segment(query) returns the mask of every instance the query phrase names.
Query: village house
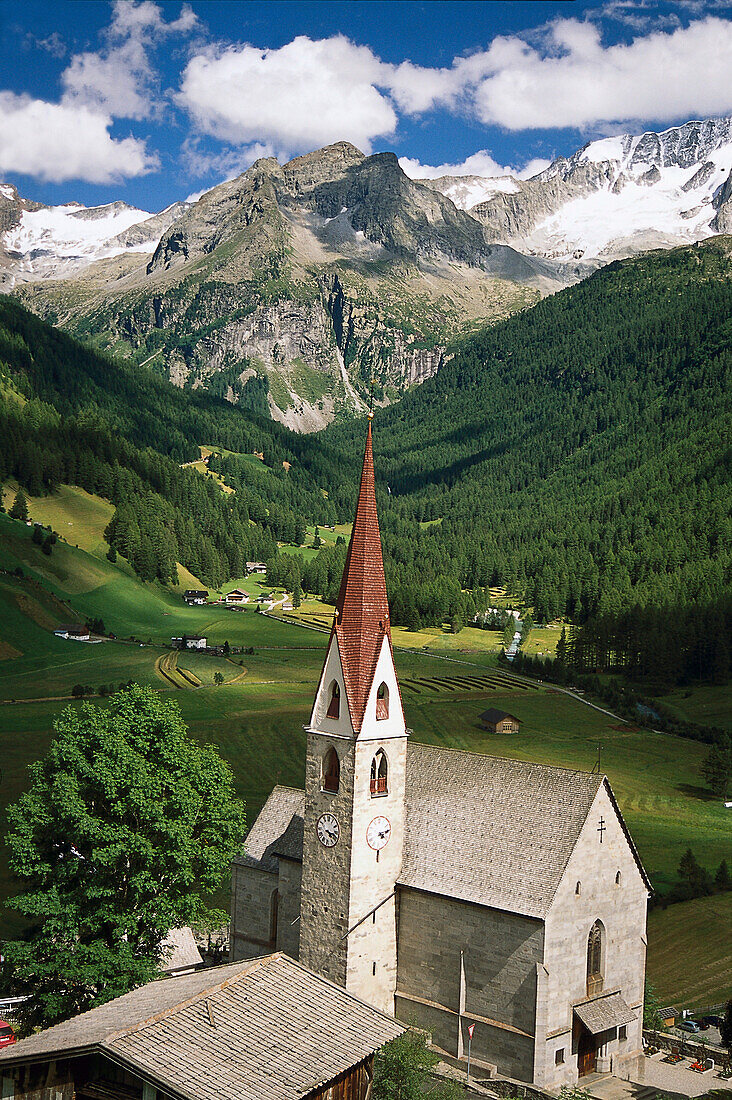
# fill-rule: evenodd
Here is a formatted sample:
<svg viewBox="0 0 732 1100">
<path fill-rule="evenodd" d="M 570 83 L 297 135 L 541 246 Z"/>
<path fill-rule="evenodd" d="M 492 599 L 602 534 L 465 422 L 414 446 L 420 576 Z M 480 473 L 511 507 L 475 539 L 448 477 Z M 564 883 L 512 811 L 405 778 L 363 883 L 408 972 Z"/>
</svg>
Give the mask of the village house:
<svg viewBox="0 0 732 1100">
<path fill-rule="evenodd" d="M 266 564 L 262 562 L 254 562 L 246 561 L 246 570 L 247 574 L 266 574 Z"/>
<path fill-rule="evenodd" d="M 479 715 L 479 721 L 484 728 L 493 733 L 517 733 L 520 729 L 520 720 L 514 716 L 496 708 L 488 708 Z"/>
<path fill-rule="evenodd" d="M 153 982 L 110 1002 L 0 1050 L 1 1096 L 21 1100 L 50 1096 L 58 1100 L 233 1100 L 365 1100 L 370 1092 L 374 1053 L 405 1030 L 394 1020 L 280 953 Z"/>
<path fill-rule="evenodd" d="M 206 650 L 207 646 L 207 640 L 205 636 L 189 635 L 185 635 L 171 638 L 171 644 L 172 648 L 185 649 Z"/>
<path fill-rule="evenodd" d="M 90 641 L 91 634 L 88 626 L 78 624 L 60 625 L 54 632 L 55 636 L 67 640 L 73 640 L 86 642 Z"/>
<path fill-rule="evenodd" d="M 249 594 L 243 590 L 239 589 L 235 589 L 225 595 L 224 602 L 228 605 L 242 605 L 248 603 L 250 598 Z"/>
<path fill-rule="evenodd" d="M 209 592 L 206 590 L 186 590 L 183 595 L 183 600 L 189 605 L 203 605 L 209 600 Z"/>
<path fill-rule="evenodd" d="M 394 662 L 375 495 L 370 423 L 358 503 L 331 635 L 308 726 L 304 790 L 275 787 L 246 838 L 232 874 L 231 957 L 244 958 L 278 948 L 383 1011 L 430 1031 L 436 1048 L 464 1061 L 471 1028 L 473 1065 L 553 1091 L 595 1070 L 620 1072 L 641 1056 L 648 880 L 608 781 L 603 775 L 410 743 Z"/>
</svg>

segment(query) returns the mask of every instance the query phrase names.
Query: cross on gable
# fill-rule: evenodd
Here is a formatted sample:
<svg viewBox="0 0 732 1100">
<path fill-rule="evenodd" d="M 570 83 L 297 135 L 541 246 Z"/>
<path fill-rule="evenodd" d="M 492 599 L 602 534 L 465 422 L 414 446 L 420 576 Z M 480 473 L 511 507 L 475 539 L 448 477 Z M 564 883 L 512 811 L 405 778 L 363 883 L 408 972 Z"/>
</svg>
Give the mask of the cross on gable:
<svg viewBox="0 0 732 1100">
<path fill-rule="evenodd" d="M 604 818 L 601 816 L 599 823 L 598 829 L 597 830 L 599 834 L 599 842 L 602 843 L 603 841 L 603 834 L 607 830 L 606 826 L 604 822 Z"/>
</svg>

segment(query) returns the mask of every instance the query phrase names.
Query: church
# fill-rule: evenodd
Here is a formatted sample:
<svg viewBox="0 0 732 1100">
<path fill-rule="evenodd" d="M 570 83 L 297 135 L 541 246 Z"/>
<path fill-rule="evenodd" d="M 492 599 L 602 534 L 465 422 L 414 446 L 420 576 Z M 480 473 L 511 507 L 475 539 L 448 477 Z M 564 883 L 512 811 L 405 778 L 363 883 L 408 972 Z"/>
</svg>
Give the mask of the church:
<svg viewBox="0 0 732 1100">
<path fill-rule="evenodd" d="M 410 743 L 393 656 L 375 491 L 370 418 L 359 498 L 332 630 L 308 727 L 304 791 L 276 786 L 250 830 L 232 874 L 231 959 L 237 960 L 281 950 L 381 1010 L 430 1031 L 436 1050 L 466 1060 L 470 1027 L 472 1066 L 552 1090 L 594 1071 L 618 1071 L 641 1054 L 647 902 L 650 885 L 606 776 Z"/>
</svg>

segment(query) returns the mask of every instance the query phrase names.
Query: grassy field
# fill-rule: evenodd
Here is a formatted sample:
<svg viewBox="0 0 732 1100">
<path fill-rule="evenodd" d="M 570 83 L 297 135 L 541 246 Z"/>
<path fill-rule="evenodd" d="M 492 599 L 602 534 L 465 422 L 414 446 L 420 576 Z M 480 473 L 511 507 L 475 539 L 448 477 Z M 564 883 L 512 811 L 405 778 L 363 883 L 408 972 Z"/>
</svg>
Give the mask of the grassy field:
<svg viewBox="0 0 732 1100">
<path fill-rule="evenodd" d="M 732 892 L 697 899 L 652 911 L 648 922 L 648 980 L 663 1003 L 702 1009 L 727 999 L 732 991 L 732 936 L 728 933 L 732 926 Z"/>
<path fill-rule="evenodd" d="M 0 514 L 0 568 L 11 571 L 20 564 L 24 578 L 0 574 L 0 714 L 4 733 L 0 808 L 16 800 L 27 782 L 27 765 L 46 753 L 54 717 L 66 704 L 73 684 L 114 685 L 133 679 L 174 696 L 194 737 L 215 745 L 232 766 L 238 791 L 246 800 L 249 820 L 253 820 L 275 782 L 302 785 L 307 722 L 333 611 L 319 601 L 305 601 L 296 624 L 256 613 L 253 608 L 185 607 L 179 595 L 139 580 L 107 559 L 94 544 L 93 522 L 80 536 L 87 547 L 58 544 L 50 558 L 31 542 L 31 529 Z M 690 845 L 700 862 L 713 871 L 729 851 L 730 812 L 706 793 L 699 775 L 705 747 L 699 743 L 641 729 L 616 720 L 551 687 L 519 678 L 498 664 L 501 634 L 466 627 L 455 636 L 437 630 L 393 632 L 407 721 L 416 741 L 587 770 L 595 765 L 600 744 L 602 760 L 655 887 L 663 892 L 673 881 L 682 852 Z M 680 906 L 651 915 L 659 947 L 652 941 L 648 961 L 660 991 L 674 987 L 695 948 L 729 912 L 714 908 L 715 899 L 688 912 L 689 946 L 680 950 L 677 977 L 671 946 L 664 957 L 664 929 Z M 54 625 L 86 616 L 100 616 L 120 640 L 90 646 L 53 637 Z M 173 653 L 165 643 L 178 634 L 204 633 L 211 641 L 252 648 L 254 652 L 219 658 L 193 652 Z M 518 735 L 491 736 L 480 727 L 477 716 L 489 705 L 508 710 L 523 722 Z M 710 688 L 681 698 L 681 702 L 711 711 L 722 706 Z M 712 969 L 700 998 L 717 999 L 723 992 Z M 0 896 L 7 896 L 12 884 L 0 859 Z M 262 581 L 249 579 L 230 585 L 261 592 Z M 542 631 L 536 631 L 538 647 L 548 645 Z M 132 634 L 145 644 L 124 642 Z M 225 683 L 213 684 L 218 671 Z"/>
</svg>

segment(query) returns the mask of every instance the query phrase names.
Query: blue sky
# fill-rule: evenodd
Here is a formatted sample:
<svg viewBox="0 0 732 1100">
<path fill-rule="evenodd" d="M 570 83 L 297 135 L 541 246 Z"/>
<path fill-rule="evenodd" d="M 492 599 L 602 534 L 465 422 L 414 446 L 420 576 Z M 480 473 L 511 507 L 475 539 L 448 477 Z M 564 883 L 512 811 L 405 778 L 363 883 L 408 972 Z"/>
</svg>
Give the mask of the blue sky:
<svg viewBox="0 0 732 1100">
<path fill-rule="evenodd" d="M 732 0 L 565 2 L 418 2 L 414 0 L 249 3 L 230 0 L 185 3 L 147 0 L 4 0 L 0 7 L 0 180 L 14 183 L 23 195 L 49 204 L 77 200 L 92 205 L 118 198 L 153 211 L 241 172 L 260 155 L 275 155 L 281 160 L 337 140 L 350 140 L 366 152 L 394 149 L 411 175 L 434 175 L 444 171 L 531 174 L 557 155 L 568 154 L 592 138 L 620 132 L 660 129 L 694 118 L 732 114 Z"/>
</svg>

